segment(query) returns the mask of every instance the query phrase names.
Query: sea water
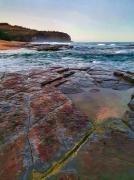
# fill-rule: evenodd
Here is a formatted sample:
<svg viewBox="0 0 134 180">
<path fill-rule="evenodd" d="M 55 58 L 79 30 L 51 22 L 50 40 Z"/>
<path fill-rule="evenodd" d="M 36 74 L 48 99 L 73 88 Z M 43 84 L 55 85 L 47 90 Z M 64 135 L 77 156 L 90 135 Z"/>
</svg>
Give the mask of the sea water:
<svg viewBox="0 0 134 180">
<path fill-rule="evenodd" d="M 44 52 L 46 51 L 41 51 L 39 52 L 35 50 L 22 49 L 16 50 L 6 50 L 0 51 L 0 72 L 11 72 L 22 71 L 40 68 L 41 69 L 54 66 L 73 67 L 77 68 L 78 67 L 93 67 L 107 69 L 118 69 L 130 71 L 134 72 L 134 43 L 119 43 L 115 42 L 103 43 L 102 42 L 98 43 L 81 43 L 71 42 L 73 43 L 69 43 L 75 47 L 73 49 L 63 50 L 55 52 L 50 51 Z M 55 42 L 52 44 L 56 44 Z"/>
</svg>

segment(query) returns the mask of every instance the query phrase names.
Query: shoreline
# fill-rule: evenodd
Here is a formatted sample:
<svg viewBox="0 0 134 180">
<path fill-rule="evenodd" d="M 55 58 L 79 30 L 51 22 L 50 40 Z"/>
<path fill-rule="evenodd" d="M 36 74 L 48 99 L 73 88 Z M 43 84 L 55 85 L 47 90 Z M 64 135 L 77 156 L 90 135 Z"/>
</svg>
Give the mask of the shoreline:
<svg viewBox="0 0 134 180">
<path fill-rule="evenodd" d="M 48 43 L 46 44 L 39 44 L 37 43 L 33 44 L 30 42 L 26 42 L 14 41 L 10 41 L 0 40 L 0 50 L 15 50 L 19 49 L 24 48 L 31 50 L 42 51 L 56 51 L 68 49 L 72 49 L 73 47 L 72 45 L 64 44 L 60 43 L 62 44 L 51 44 L 51 41 L 49 45 Z"/>
<path fill-rule="evenodd" d="M 12 41 L 0 40 L 0 50 L 14 50 L 19 49 L 25 47 L 25 46 L 27 43 L 26 42 Z"/>
</svg>

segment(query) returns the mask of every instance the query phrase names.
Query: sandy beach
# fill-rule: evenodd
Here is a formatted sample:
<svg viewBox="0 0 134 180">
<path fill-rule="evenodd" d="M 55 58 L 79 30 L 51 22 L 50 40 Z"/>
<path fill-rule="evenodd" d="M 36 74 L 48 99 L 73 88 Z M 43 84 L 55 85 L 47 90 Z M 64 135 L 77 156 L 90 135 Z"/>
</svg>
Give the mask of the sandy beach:
<svg viewBox="0 0 134 180">
<path fill-rule="evenodd" d="M 25 42 L 11 41 L 0 40 L 0 50 L 12 50 L 22 48 L 26 43 Z"/>
</svg>

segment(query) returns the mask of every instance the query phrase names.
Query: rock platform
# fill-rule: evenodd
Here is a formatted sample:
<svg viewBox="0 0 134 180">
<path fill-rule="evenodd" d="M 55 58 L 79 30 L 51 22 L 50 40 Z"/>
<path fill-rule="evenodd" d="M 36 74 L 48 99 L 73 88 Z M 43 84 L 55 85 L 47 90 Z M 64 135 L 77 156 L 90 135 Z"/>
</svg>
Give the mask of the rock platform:
<svg viewBox="0 0 134 180">
<path fill-rule="evenodd" d="M 129 72 L 117 71 L 114 72 L 109 70 L 86 68 L 64 68 L 59 66 L 43 70 L 35 69 L 29 72 L 17 73 L 1 73 L 0 76 L 0 174 L 1 180 L 16 180 L 20 179 L 25 180 L 31 179 L 36 180 L 44 179 L 73 180 L 78 180 L 125 179 L 134 179 L 134 89 L 134 74 Z"/>
</svg>

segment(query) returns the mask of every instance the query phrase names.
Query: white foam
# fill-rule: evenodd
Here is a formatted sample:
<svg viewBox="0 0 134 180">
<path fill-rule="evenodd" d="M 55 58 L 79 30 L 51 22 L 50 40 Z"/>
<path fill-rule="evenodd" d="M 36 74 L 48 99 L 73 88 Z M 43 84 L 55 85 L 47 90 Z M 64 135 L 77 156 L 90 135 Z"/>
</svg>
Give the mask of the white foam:
<svg viewBox="0 0 134 180">
<path fill-rule="evenodd" d="M 115 51 L 115 54 L 123 54 L 134 53 L 134 49 L 129 49 L 127 50 L 121 50 Z"/>
<path fill-rule="evenodd" d="M 100 62 L 95 60 L 91 63 L 95 64 L 99 64 Z"/>
<path fill-rule="evenodd" d="M 110 44 L 110 46 L 116 46 L 116 44 Z"/>
<path fill-rule="evenodd" d="M 16 54 L 20 53 L 18 54 L 28 53 L 35 52 L 35 50 L 26 49 L 24 48 L 20 48 L 22 49 L 10 50 L 0 50 L 1 55 L 2 54 L 6 54 L 11 55 L 9 54 L 13 55 L 11 54 Z"/>
<path fill-rule="evenodd" d="M 101 43 L 96 45 L 100 46 L 105 46 L 107 44 Z"/>
<path fill-rule="evenodd" d="M 71 45 L 71 43 L 69 42 L 31 42 L 31 44 L 35 44 L 40 45 L 38 44 L 50 45 L 48 44 L 55 45 Z"/>
</svg>

